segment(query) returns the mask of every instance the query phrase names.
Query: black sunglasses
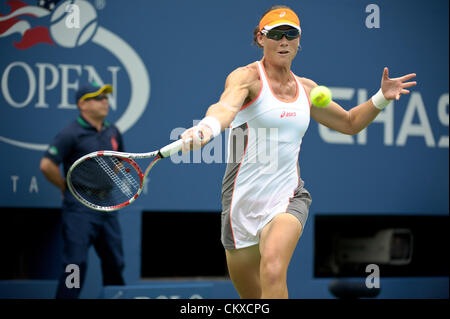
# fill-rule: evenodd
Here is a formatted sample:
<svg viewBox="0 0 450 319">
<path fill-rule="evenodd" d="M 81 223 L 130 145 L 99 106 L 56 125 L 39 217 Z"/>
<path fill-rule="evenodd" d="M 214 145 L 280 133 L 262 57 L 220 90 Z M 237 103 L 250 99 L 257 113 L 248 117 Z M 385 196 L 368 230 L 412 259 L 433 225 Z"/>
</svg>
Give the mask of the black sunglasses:
<svg viewBox="0 0 450 319">
<path fill-rule="evenodd" d="M 102 100 L 107 98 L 107 96 L 105 95 L 99 94 L 101 95 L 98 95 L 94 97 L 92 97 L 85 99 L 86 101 L 91 100 L 102 101 Z"/>
<path fill-rule="evenodd" d="M 268 30 L 263 30 L 262 32 L 267 38 L 275 40 L 281 40 L 283 36 L 285 36 L 287 40 L 293 40 L 299 37 L 301 35 L 300 34 L 299 30 L 295 29 L 279 30 L 275 30 L 274 29 L 267 31 Z"/>
</svg>

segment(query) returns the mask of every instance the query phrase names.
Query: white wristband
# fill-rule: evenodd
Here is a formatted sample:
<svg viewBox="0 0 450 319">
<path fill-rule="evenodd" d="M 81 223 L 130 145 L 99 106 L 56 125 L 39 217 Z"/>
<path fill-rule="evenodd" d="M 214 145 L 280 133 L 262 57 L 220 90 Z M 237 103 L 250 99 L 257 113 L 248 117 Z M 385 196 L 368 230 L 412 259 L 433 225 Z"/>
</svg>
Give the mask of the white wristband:
<svg viewBox="0 0 450 319">
<path fill-rule="evenodd" d="M 383 94 L 382 91 L 381 87 L 379 90 L 372 98 L 373 105 L 377 108 L 381 110 L 383 110 L 391 101 L 386 99 Z"/>
<path fill-rule="evenodd" d="M 203 124 L 203 125 L 207 125 L 212 130 L 213 136 L 214 137 L 215 137 L 221 134 L 221 125 L 219 121 L 214 117 L 210 116 L 207 116 L 198 123 L 198 125 Z"/>
</svg>

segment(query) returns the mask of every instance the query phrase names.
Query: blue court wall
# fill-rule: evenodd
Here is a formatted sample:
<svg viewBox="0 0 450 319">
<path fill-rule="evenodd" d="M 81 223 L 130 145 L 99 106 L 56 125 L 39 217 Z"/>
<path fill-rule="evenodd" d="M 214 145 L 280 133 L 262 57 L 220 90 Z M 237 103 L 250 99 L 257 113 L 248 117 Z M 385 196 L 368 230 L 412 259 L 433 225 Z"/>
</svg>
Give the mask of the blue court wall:
<svg viewBox="0 0 450 319">
<path fill-rule="evenodd" d="M 253 30 L 265 10 L 275 3 L 268 1 L 116 1 L 102 2 L 74 1 L 81 9 L 80 28 L 67 28 L 62 1 L 51 12 L 35 7 L 35 1 L 24 1 L 29 15 L 19 17 L 31 31 L 38 29 L 47 34 L 52 44 L 43 41 L 43 36 L 24 36 L 19 32 L 2 32 L 0 39 L 0 153 L 0 207 L 60 207 L 60 194 L 39 172 L 39 162 L 46 148 L 57 132 L 77 116 L 74 95 L 79 84 L 92 80 L 115 85 L 108 120 L 116 123 L 123 132 L 127 152 L 143 152 L 153 150 L 175 140 L 181 132 L 203 117 L 208 106 L 217 101 L 222 93 L 227 75 L 236 68 L 261 59 L 262 51 L 251 44 Z M 293 73 L 332 88 L 336 102 L 347 110 L 366 100 L 379 89 L 383 67 L 388 66 L 391 78 L 414 72 L 419 84 L 379 115 L 374 123 L 356 136 L 343 136 L 312 121 L 303 141 L 300 154 L 301 176 L 313 198 L 309 220 L 294 256 L 291 277 L 300 282 L 313 282 L 314 216 L 318 214 L 449 215 L 448 131 L 449 119 L 449 33 L 448 1 L 408 1 L 304 0 L 306 1 L 283 1 L 298 13 L 302 29 L 301 48 L 292 66 Z M 221 182 L 226 166 L 225 133 L 203 151 L 161 162 L 151 175 L 138 205 L 145 211 L 221 212 Z M 0 13 L 6 15 L 12 10 L 6 2 L 0 2 Z M 300 284 L 293 296 L 305 296 Z M 124 226 L 131 235 L 134 224 L 125 222 Z"/>
</svg>

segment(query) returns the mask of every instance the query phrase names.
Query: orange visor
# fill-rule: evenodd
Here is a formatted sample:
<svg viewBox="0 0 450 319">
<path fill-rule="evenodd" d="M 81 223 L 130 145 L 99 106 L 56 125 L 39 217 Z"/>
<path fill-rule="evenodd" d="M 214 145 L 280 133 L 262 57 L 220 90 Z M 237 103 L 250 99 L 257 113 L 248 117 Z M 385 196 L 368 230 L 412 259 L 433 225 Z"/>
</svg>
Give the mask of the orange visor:
<svg viewBox="0 0 450 319">
<path fill-rule="evenodd" d="M 295 28 L 301 32 L 300 24 L 298 16 L 291 10 L 287 8 L 282 8 L 280 9 L 276 9 L 269 12 L 260 20 L 259 27 L 260 31 L 264 30 L 270 30 L 279 26 L 286 25 L 290 26 Z"/>
</svg>

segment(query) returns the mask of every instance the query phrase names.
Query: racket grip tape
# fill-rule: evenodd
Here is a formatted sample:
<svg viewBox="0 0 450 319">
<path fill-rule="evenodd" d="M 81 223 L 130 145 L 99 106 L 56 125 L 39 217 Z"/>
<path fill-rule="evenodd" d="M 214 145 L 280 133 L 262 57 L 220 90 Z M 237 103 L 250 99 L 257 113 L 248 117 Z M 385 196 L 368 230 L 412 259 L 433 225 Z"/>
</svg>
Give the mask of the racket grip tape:
<svg viewBox="0 0 450 319">
<path fill-rule="evenodd" d="M 184 140 L 180 139 L 164 147 L 159 150 L 159 156 L 162 158 L 168 157 L 180 151 L 182 147 L 183 141 Z"/>
<path fill-rule="evenodd" d="M 182 138 L 164 147 L 159 150 L 159 157 L 163 158 L 168 157 L 180 151 L 184 142 L 189 143 L 192 141 L 192 138 L 188 138 L 185 142 Z M 203 133 L 201 131 L 197 132 L 197 133 L 200 140 L 203 140 Z"/>
</svg>

